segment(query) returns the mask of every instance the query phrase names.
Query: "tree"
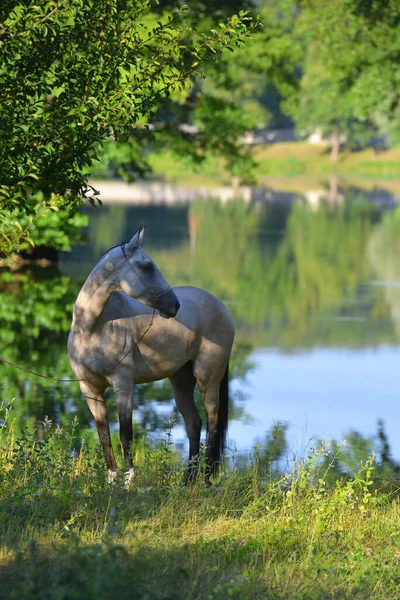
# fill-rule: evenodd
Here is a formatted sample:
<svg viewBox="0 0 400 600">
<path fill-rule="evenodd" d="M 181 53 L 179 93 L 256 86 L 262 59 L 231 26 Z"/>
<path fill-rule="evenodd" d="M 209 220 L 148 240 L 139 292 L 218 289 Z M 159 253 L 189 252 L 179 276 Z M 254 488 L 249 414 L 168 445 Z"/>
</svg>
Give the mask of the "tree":
<svg viewBox="0 0 400 600">
<path fill-rule="evenodd" d="M 173 96 L 161 102 L 155 117 L 157 134 L 152 140 L 148 148 L 151 152 L 170 150 L 179 158 L 190 161 L 200 168 L 203 161 L 210 155 L 224 157 L 229 173 L 240 175 L 244 178 L 251 176 L 251 171 L 254 164 L 248 148 L 240 143 L 241 136 L 247 131 L 254 128 L 263 118 L 265 110 L 252 97 L 258 82 L 244 61 L 241 49 L 235 49 L 235 53 L 223 52 L 215 62 L 212 55 L 203 62 L 204 78 L 196 77 L 193 85 L 187 95 Z M 218 28 L 221 20 L 226 20 L 231 13 L 255 9 L 252 0 L 226 0 L 207 2 L 193 0 L 189 3 L 187 17 L 192 28 L 204 35 L 213 28 Z M 132 135 L 123 148 L 119 143 L 117 149 L 111 141 L 102 157 L 105 164 L 109 164 L 117 174 L 129 179 L 134 177 L 138 162 L 136 149 L 140 147 L 140 142 Z M 171 10 L 173 3 L 168 0 L 161 0 L 159 4 L 152 8 L 155 13 L 162 14 L 166 10 Z M 252 53 L 254 40 L 246 40 L 246 45 Z M 142 168 L 147 166 L 142 159 Z"/>
<path fill-rule="evenodd" d="M 265 25 L 262 32 L 242 52 L 248 51 L 255 69 L 264 74 L 264 81 L 277 90 L 282 99 L 281 109 L 294 120 L 298 133 L 305 135 L 318 128 L 332 143 L 332 163 L 337 159 L 340 140 L 346 141 L 350 147 L 361 147 L 377 130 L 389 134 L 391 140 L 396 141 L 400 140 L 400 80 L 398 76 L 398 67 L 400 60 L 400 3 L 396 0 L 260 0 L 259 4 L 261 17 Z M 258 44 L 262 51 L 252 53 Z M 268 103 L 268 96 L 262 99 Z"/>
<path fill-rule="evenodd" d="M 302 41 L 304 55 L 301 62 L 302 74 L 299 89 L 285 105 L 300 129 L 319 126 L 325 134 L 332 136 L 333 161 L 338 151 L 338 141 L 341 134 L 345 134 L 350 143 L 364 141 L 373 131 L 372 124 L 387 131 L 390 121 L 396 124 L 390 128 L 394 134 L 400 120 L 400 81 L 398 75 L 398 67 L 400 60 L 400 5 L 397 0 L 330 0 L 300 0 L 300 11 L 295 23 L 294 36 Z"/>
<path fill-rule="evenodd" d="M 360 119 L 365 119 L 378 114 L 384 115 L 388 118 L 398 118 L 400 107 L 400 83 L 398 75 L 398 67 L 400 59 L 400 5 L 397 0 L 334 0 L 328 3 L 323 0 L 302 0 L 304 25 L 313 29 L 314 44 L 318 49 L 320 59 L 341 83 L 342 89 L 348 91 L 353 104 L 355 116 Z"/>
<path fill-rule="evenodd" d="M 207 2 L 192 0 L 189 5 L 187 17 L 195 30 L 204 33 L 227 17 L 232 11 L 251 10 L 260 9 L 263 26 L 257 29 L 257 33 L 233 53 L 225 52 L 218 57 L 218 61 L 208 59 L 203 64 L 204 78 L 195 77 L 194 84 L 188 94 L 169 98 L 162 101 L 155 115 L 156 136 L 145 144 L 143 153 L 143 141 L 134 134 L 122 143 L 111 140 L 104 148 L 101 158 L 102 170 L 132 181 L 138 174 L 144 174 L 147 168 L 146 159 L 151 152 L 170 151 L 178 158 L 196 165 L 199 170 L 204 160 L 211 155 L 215 157 L 223 157 L 227 171 L 240 178 L 249 180 L 253 178 L 254 162 L 250 147 L 240 144 L 243 134 L 272 119 L 286 119 L 280 113 L 277 104 L 276 79 L 289 87 L 293 86 L 292 61 L 286 60 L 289 53 L 296 54 L 296 49 L 287 34 L 294 19 L 293 10 L 293 0 L 268 0 L 266 8 L 249 0 L 226 0 Z M 161 14 L 172 6 L 168 0 L 162 0 L 152 9 Z"/>
<path fill-rule="evenodd" d="M 17 0 L 5 0 L 0 7 L 0 106 L 0 212 L 9 219 L 1 231 L 3 250 L 9 251 L 29 233 L 19 225 L 21 213 L 31 214 L 32 223 L 38 211 L 63 207 L 73 209 L 81 204 L 83 194 L 93 199 L 97 193 L 87 183 L 88 169 L 96 159 L 102 142 L 108 138 L 123 139 L 135 129 L 144 130 L 148 120 L 165 97 L 186 97 L 194 78 L 202 75 L 201 64 L 223 50 L 238 45 L 257 23 L 244 13 L 233 16 L 211 31 L 197 33 L 185 18 L 185 9 L 164 13 L 156 22 L 150 14 L 151 0 L 52 0 L 45 3 L 30 4 Z"/>
<path fill-rule="evenodd" d="M 376 131 L 369 119 L 361 119 L 356 116 L 357 112 L 353 103 L 351 92 L 342 88 L 341 80 L 320 61 L 317 49 L 314 54 L 309 51 L 304 64 L 304 72 L 300 82 L 300 86 L 294 102 L 293 97 L 284 104 L 286 110 L 294 120 L 298 134 L 302 137 L 307 136 L 318 130 L 331 145 L 331 164 L 337 164 L 341 144 L 354 148 L 362 147 Z"/>
</svg>

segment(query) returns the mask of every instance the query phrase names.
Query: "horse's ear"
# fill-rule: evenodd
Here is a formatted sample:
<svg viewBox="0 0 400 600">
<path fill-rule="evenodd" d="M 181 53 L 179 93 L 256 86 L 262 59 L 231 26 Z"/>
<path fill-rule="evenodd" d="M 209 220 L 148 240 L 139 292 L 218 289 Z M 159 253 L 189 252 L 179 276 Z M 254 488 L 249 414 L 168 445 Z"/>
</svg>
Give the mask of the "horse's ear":
<svg viewBox="0 0 400 600">
<path fill-rule="evenodd" d="M 143 226 L 141 224 L 138 230 L 128 243 L 126 244 L 125 249 L 128 252 L 132 252 L 134 249 L 142 244 L 143 239 L 146 226 Z"/>
</svg>

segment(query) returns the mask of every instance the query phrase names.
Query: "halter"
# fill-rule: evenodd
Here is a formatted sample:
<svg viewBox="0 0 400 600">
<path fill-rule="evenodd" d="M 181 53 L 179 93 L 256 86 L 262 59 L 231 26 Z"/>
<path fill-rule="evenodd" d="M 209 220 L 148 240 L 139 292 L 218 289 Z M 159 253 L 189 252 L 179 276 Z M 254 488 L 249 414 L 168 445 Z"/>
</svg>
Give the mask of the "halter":
<svg viewBox="0 0 400 600">
<path fill-rule="evenodd" d="M 126 242 L 123 241 L 120 245 L 123 256 L 126 261 L 128 265 L 135 274 L 140 281 L 147 290 L 152 298 L 154 302 L 154 308 L 156 308 L 157 299 L 169 293 L 173 289 L 169 285 L 167 290 L 159 294 L 156 294 L 152 291 L 158 289 L 154 286 L 149 287 L 141 277 L 135 268 L 131 264 L 127 255 L 125 251 Z"/>
<path fill-rule="evenodd" d="M 122 242 L 120 245 L 124 258 L 128 263 L 129 266 L 150 294 L 154 302 L 153 311 L 149 325 L 139 339 L 135 343 L 112 368 L 106 375 L 110 375 L 121 362 L 136 348 L 146 335 L 152 326 L 156 309 L 156 303 L 158 298 L 172 291 L 172 289 L 169 285 L 167 290 L 159 294 L 154 294 L 151 287 L 146 284 L 135 269 L 131 265 L 125 251 L 126 242 Z M 34 375 L 41 378 L 48 380 L 66 383 L 75 382 L 88 381 L 93 380 L 98 378 L 98 376 L 84 378 L 62 379 L 50 377 L 39 373 L 35 371 L 26 369 L 7 360 L 4 357 L 0 356 L 0 361 L 9 365 L 17 369 Z M 103 403 L 104 403 L 104 400 L 100 400 L 96 398 L 92 398 L 88 396 L 83 396 Z M 103 254 L 97 262 L 99 262 L 104 255 Z"/>
</svg>

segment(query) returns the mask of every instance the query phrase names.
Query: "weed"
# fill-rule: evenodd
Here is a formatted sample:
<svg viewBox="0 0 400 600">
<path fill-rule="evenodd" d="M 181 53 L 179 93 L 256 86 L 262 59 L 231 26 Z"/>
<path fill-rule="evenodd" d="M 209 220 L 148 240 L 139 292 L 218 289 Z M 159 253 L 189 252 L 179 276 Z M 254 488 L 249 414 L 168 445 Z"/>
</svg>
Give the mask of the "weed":
<svg viewBox="0 0 400 600">
<path fill-rule="evenodd" d="M 77 599 L 140 598 L 154 599 L 291 598 L 397 598 L 400 579 L 400 535 L 398 527 L 400 506 L 397 495 L 378 490 L 375 481 L 377 466 L 373 455 L 354 474 L 330 479 L 344 449 L 336 446 L 334 452 L 326 445 L 315 449 L 284 474 L 265 466 L 259 447 L 254 450 L 252 463 L 247 468 L 224 470 L 210 488 L 204 485 L 204 459 L 200 456 L 200 475 L 195 485 L 183 486 L 185 467 L 172 450 L 170 422 L 164 440 L 155 446 L 144 438 L 133 449 L 138 468 L 134 484 L 126 489 L 122 472 L 115 485 L 107 484 L 104 463 L 98 444 L 87 438 L 76 439 L 76 422 L 67 430 L 56 429 L 48 419 L 44 422 L 41 435 L 27 430 L 15 440 L 9 412 L 6 408 L 0 429 L 0 555 L 1 596 L 5 598 Z"/>
</svg>

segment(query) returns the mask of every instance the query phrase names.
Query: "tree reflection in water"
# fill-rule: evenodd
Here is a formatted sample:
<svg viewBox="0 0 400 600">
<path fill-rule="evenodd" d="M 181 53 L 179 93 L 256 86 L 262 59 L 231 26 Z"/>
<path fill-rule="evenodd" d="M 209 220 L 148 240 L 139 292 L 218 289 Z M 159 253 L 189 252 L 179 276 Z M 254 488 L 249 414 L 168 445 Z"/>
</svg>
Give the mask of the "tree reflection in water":
<svg viewBox="0 0 400 600">
<path fill-rule="evenodd" d="M 291 451 L 287 437 L 288 423 L 278 423 L 265 433 L 264 439 L 258 441 L 253 448 L 251 453 L 233 455 L 232 462 L 235 468 L 239 469 L 248 468 L 250 463 L 262 477 L 272 480 L 281 479 L 283 473 L 293 474 L 298 473 L 302 465 L 306 465 L 307 460 L 312 461 L 310 484 L 316 484 L 323 479 L 328 485 L 352 477 L 374 457 L 372 479 L 377 487 L 390 484 L 393 490 L 398 490 L 400 486 L 400 463 L 393 459 L 390 446 L 382 419 L 377 421 L 377 434 L 366 436 L 355 430 L 348 431 L 340 442 L 335 440 L 320 441 L 303 456 L 298 456 L 295 451 Z M 292 476 L 288 481 L 293 483 Z"/>
<path fill-rule="evenodd" d="M 3 268 L 0 274 L 0 308 L 2 319 L 0 334 L 0 355 L 13 362 L 52 377 L 71 378 L 66 355 L 66 341 L 74 301 L 85 276 L 96 258 L 109 247 L 128 237 L 139 223 L 147 224 L 152 233 L 149 251 L 168 280 L 177 285 L 189 283 L 208 290 L 226 303 L 236 322 L 237 332 L 231 376 L 242 380 L 241 393 L 231 400 L 231 419 L 246 419 L 246 393 L 251 393 L 251 381 L 251 350 L 260 346 L 278 349 L 283 352 L 320 347 L 362 348 L 384 344 L 397 344 L 399 335 L 400 293 L 367 284 L 372 280 L 396 277 L 396 248 L 400 243 L 399 212 L 382 213 L 365 199 L 354 197 L 339 205 L 320 205 L 318 210 L 310 209 L 300 199 L 292 205 L 262 204 L 246 204 L 240 201 L 223 204 L 213 201 L 203 201 L 172 207 L 149 207 L 107 206 L 91 214 L 86 245 L 73 248 L 71 254 L 64 254 L 58 268 L 36 268 L 29 266 L 13 272 Z M 1 399 L 6 402 L 15 397 L 12 412 L 16 432 L 48 417 L 64 427 L 77 415 L 80 435 L 90 430 L 89 414 L 80 396 L 78 385 L 49 382 L 2 364 Z M 165 421 L 158 407 L 163 404 L 173 413 L 172 394 L 169 382 L 136 387 L 136 436 L 162 429 Z M 272 440 L 276 443 L 277 429 L 265 446 L 273 457 Z M 391 252 L 387 252 L 389 234 Z"/>
</svg>

